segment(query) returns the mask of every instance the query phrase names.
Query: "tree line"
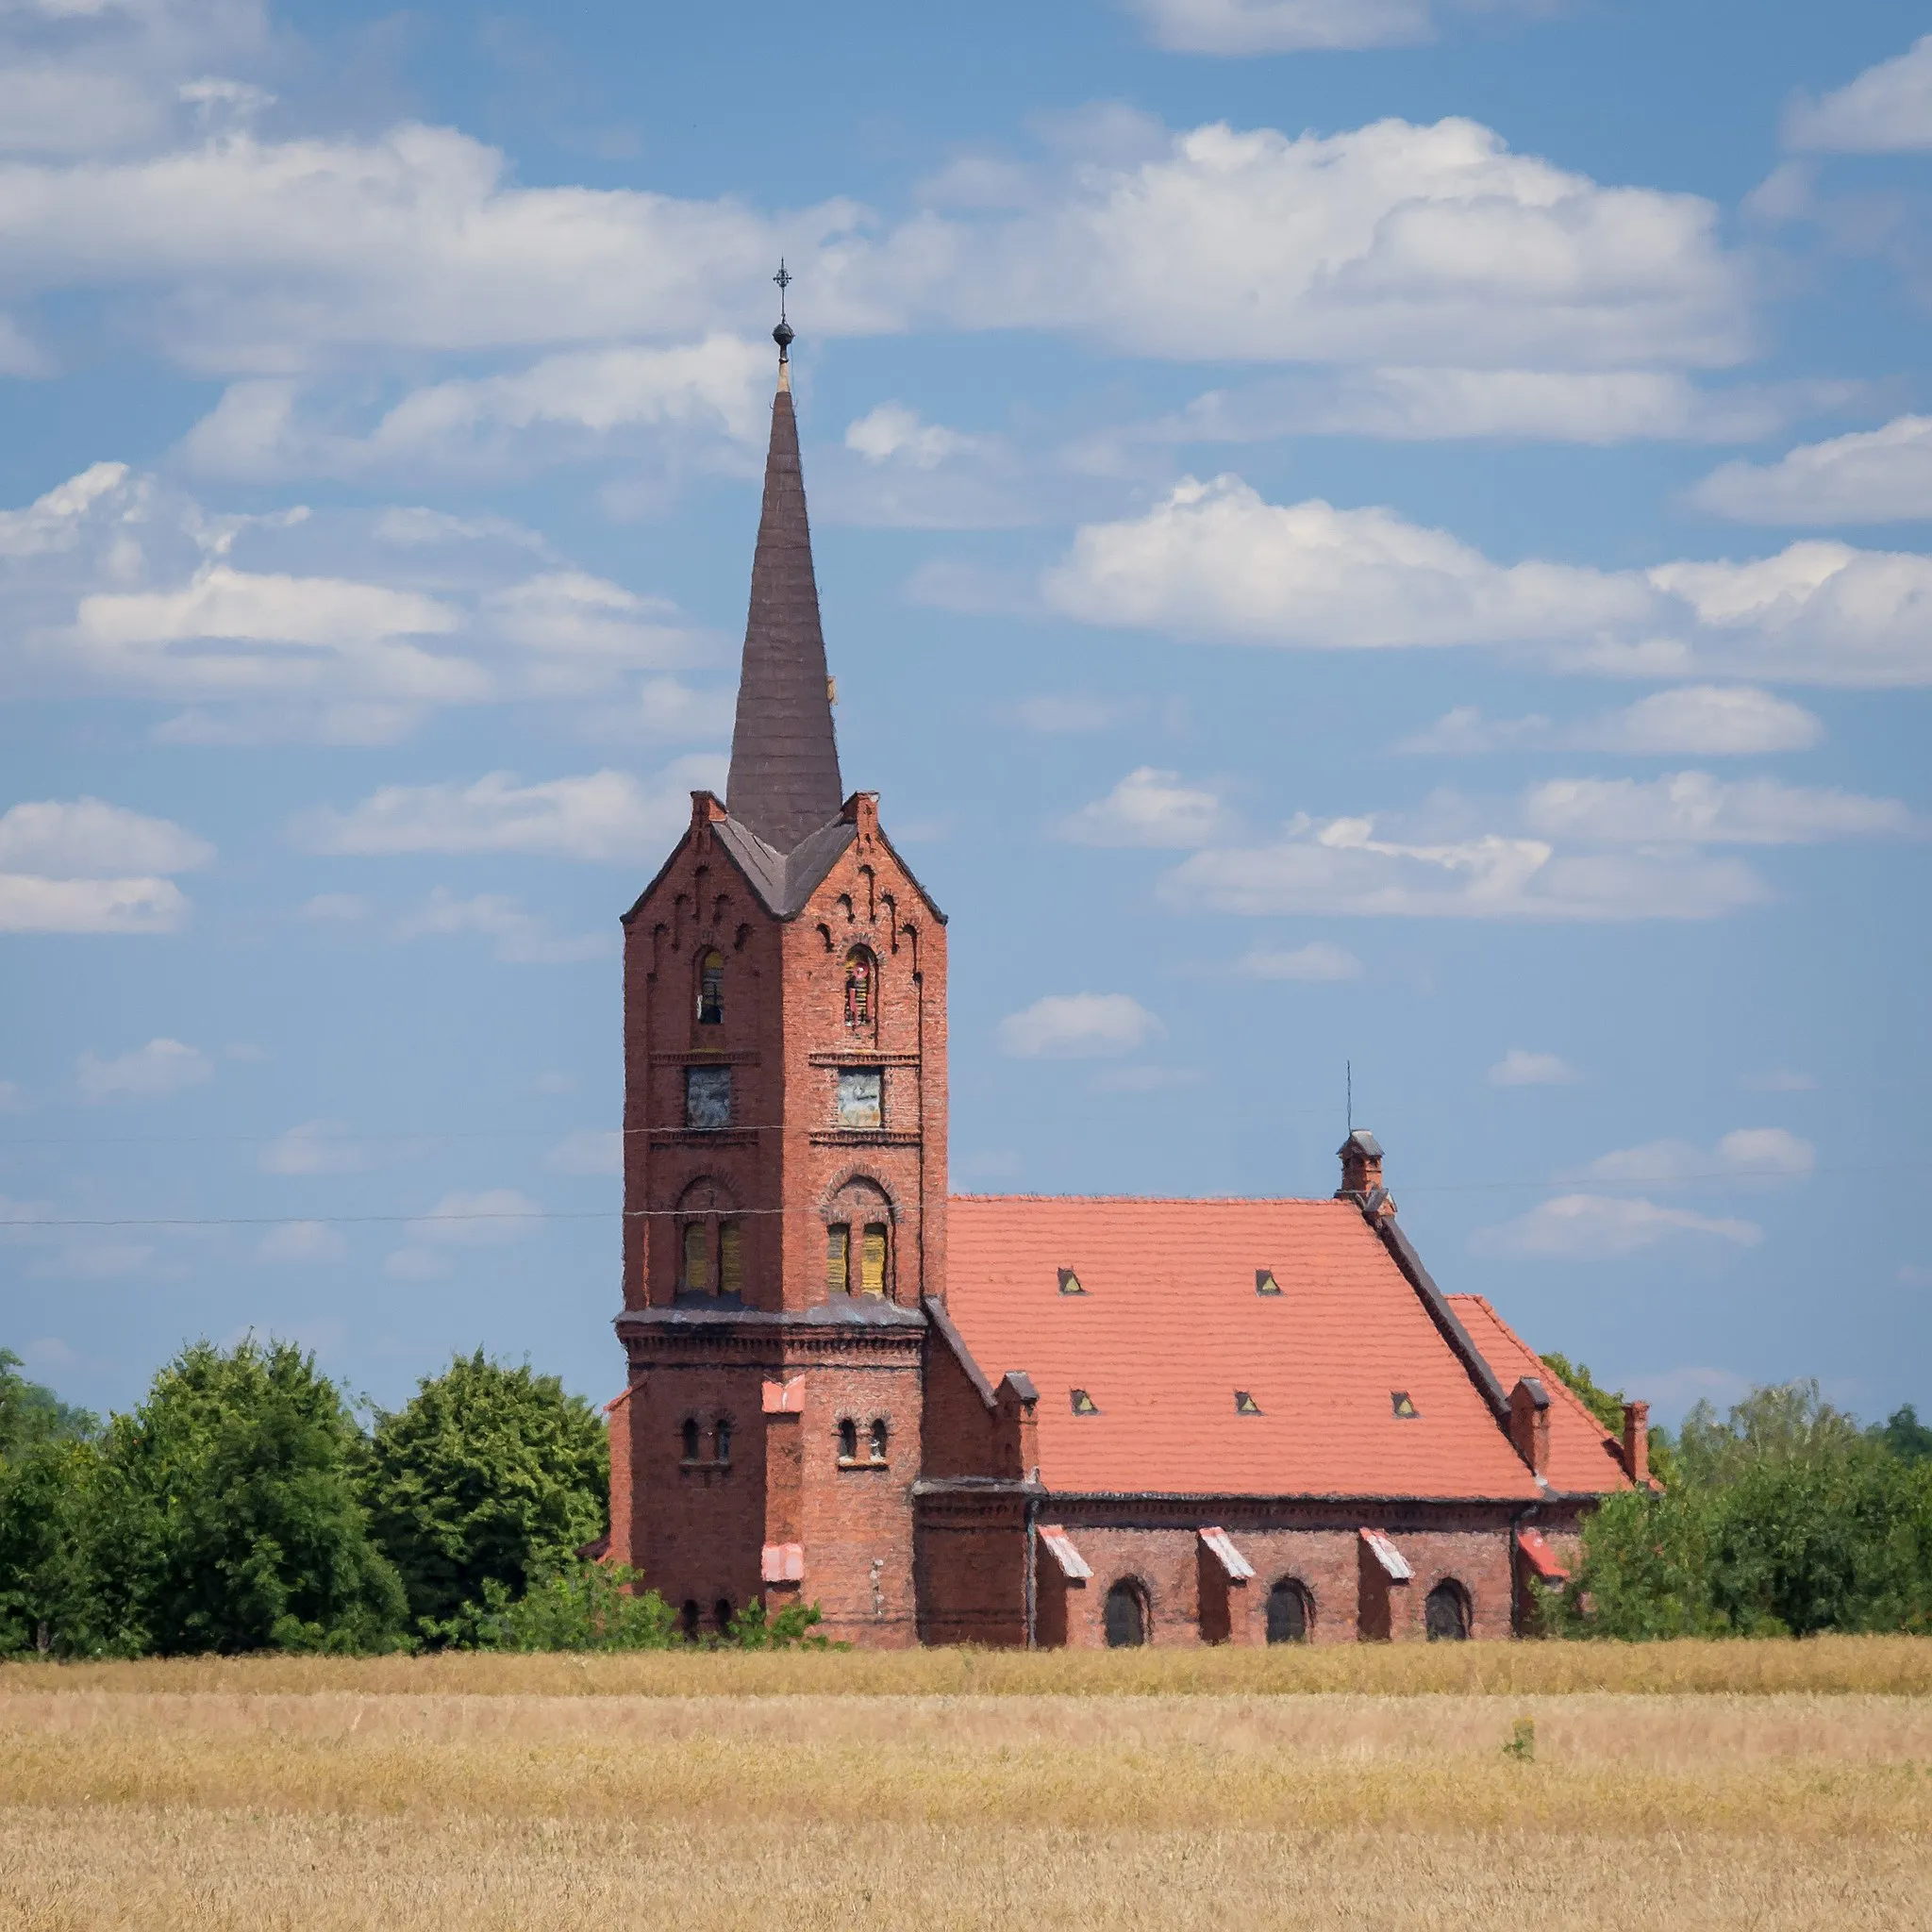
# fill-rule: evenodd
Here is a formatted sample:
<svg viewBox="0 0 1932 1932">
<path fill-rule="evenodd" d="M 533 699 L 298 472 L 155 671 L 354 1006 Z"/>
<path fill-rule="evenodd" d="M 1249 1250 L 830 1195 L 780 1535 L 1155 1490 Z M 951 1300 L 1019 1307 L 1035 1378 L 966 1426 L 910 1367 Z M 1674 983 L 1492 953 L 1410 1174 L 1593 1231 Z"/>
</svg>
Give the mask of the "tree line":
<svg viewBox="0 0 1932 1932">
<path fill-rule="evenodd" d="M 22 1375 L 20 1357 L 0 1348 L 0 1656 L 127 1657 L 281 1650 L 360 1653 L 438 1648 L 650 1649 L 684 1641 L 675 1611 L 633 1572 L 582 1556 L 608 1528 L 608 1443 L 602 1417 L 552 1375 L 461 1354 L 395 1411 L 358 1407 L 293 1344 L 247 1341 L 227 1351 L 199 1342 L 164 1366 L 137 1407 L 101 1422 Z M 1675 1435 L 1652 1431 L 1653 1489 L 1611 1496 L 1586 1523 L 1582 1561 L 1565 1588 L 1540 1595 L 1548 1632 L 1633 1640 L 1679 1636 L 1801 1636 L 1825 1630 L 1932 1632 L 1932 1431 L 1908 1405 L 1870 1429 L 1803 1383 L 1756 1391 L 1723 1417 L 1700 1403 Z M 771 1621 L 754 1600 L 713 1642 L 746 1648 L 813 1642 L 814 1608 L 791 1608 Z M 1622 1427 L 1622 1396 L 1558 1354 L 1543 1358 L 1611 1431 Z"/>
<path fill-rule="evenodd" d="M 1815 1380 L 1756 1390 L 1722 1416 L 1706 1401 L 1694 1407 L 1674 1437 L 1653 1429 L 1651 1461 L 1657 1488 L 1610 1496 L 1585 1524 L 1583 1561 L 1565 1587 L 1541 1599 L 1546 1626 L 1557 1633 L 1636 1640 L 1690 1636 L 1801 1637 L 1827 1631 L 1932 1633 L 1932 1432 L 1909 1403 L 1869 1428 L 1823 1399 Z M 1579 1394 L 1608 1431 L 1621 1430 L 1623 1394 L 1600 1388 L 1587 1369 L 1550 1354 L 1543 1361 Z"/>
<path fill-rule="evenodd" d="M 20 1357 L 0 1348 L 0 1656 L 129 1657 L 280 1650 L 362 1653 L 446 1647 L 511 1649 L 659 1648 L 681 1640 L 675 1612 L 630 1572 L 579 1555 L 607 1530 L 608 1474 L 606 1425 L 589 1403 L 530 1368 L 459 1355 L 397 1411 L 369 1410 L 367 1426 L 342 1391 L 293 1344 L 248 1340 L 226 1352 L 200 1341 L 165 1365 L 134 1410 L 101 1422 L 22 1375 Z M 770 1623 L 755 1603 L 716 1641 L 749 1648 L 810 1641 L 811 1609 L 791 1609 Z"/>
</svg>

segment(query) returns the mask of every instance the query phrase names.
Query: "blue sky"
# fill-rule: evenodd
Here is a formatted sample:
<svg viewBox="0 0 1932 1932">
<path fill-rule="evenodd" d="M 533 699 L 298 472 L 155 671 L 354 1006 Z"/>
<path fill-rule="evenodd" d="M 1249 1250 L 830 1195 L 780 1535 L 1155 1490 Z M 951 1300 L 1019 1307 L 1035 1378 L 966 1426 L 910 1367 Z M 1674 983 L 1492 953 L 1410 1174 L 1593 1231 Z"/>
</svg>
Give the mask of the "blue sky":
<svg viewBox="0 0 1932 1932">
<path fill-rule="evenodd" d="M 773 268 L 790 261 L 798 397 L 843 762 L 952 918 L 953 1183 L 974 1191 L 1327 1193 L 1348 1065 L 1409 1228 L 1445 1288 L 1486 1292 L 1522 1331 L 1679 1415 L 1691 1400 L 1807 1374 L 1863 1415 L 1932 1399 L 1932 1242 L 1915 1211 L 1927 1176 L 1927 725 L 1932 714 L 1932 42 L 1914 8 L 1574 0 L 1070 0 L 1062 7 L 412 8 L 216 0 L 5 0 L 0 6 L 0 1338 L 71 1400 L 125 1406 L 185 1340 L 292 1335 L 353 1389 L 391 1404 L 459 1347 L 529 1357 L 593 1396 L 616 1389 L 617 922 L 724 763 L 772 375 Z"/>
</svg>

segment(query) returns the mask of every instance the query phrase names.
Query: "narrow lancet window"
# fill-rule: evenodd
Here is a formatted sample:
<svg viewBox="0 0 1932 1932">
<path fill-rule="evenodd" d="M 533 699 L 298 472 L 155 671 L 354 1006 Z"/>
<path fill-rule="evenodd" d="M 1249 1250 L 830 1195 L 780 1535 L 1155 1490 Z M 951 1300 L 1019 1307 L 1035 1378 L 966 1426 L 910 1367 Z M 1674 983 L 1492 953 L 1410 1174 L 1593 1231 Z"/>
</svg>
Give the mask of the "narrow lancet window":
<svg viewBox="0 0 1932 1932">
<path fill-rule="evenodd" d="M 850 1285 L 850 1227 L 846 1224 L 834 1224 L 827 1228 L 826 1266 L 826 1282 L 828 1292 L 836 1294 L 848 1293 Z"/>
<path fill-rule="evenodd" d="M 686 1291 L 708 1292 L 711 1290 L 708 1244 L 706 1225 L 701 1220 L 686 1223 L 682 1235 L 681 1288 Z"/>
<path fill-rule="evenodd" d="M 844 1016 L 846 1025 L 856 1029 L 871 1029 L 874 1024 L 876 966 L 870 953 L 862 947 L 855 947 L 846 957 L 844 989 Z"/>
<path fill-rule="evenodd" d="M 699 963 L 699 976 L 696 1017 L 699 1024 L 713 1025 L 722 1024 L 724 1016 L 724 983 L 725 961 L 722 952 L 711 948 L 704 953 Z"/>
<path fill-rule="evenodd" d="M 874 1463 L 884 1463 L 887 1459 L 888 1437 L 888 1427 L 884 1418 L 874 1419 L 870 1430 L 870 1457 Z"/>
<path fill-rule="evenodd" d="M 743 1273 L 742 1251 L 743 1243 L 741 1224 L 733 1219 L 722 1223 L 720 1228 L 720 1288 L 723 1294 L 741 1294 Z"/>
<path fill-rule="evenodd" d="M 883 1297 L 886 1289 L 887 1228 L 884 1224 L 871 1224 L 864 1227 L 861 1253 L 861 1291 L 868 1295 Z"/>
<path fill-rule="evenodd" d="M 858 1460 L 858 1434 L 856 1422 L 848 1418 L 840 1422 L 838 1434 L 840 1461 L 849 1463 Z"/>
</svg>

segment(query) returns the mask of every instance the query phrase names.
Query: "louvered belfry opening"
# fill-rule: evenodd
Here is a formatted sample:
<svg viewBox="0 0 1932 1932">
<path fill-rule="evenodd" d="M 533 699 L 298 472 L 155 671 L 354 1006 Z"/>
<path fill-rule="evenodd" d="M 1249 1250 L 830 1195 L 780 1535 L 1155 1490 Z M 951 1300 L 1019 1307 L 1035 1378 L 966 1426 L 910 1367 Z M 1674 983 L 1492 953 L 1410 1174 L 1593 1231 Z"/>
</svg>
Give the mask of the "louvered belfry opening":
<svg viewBox="0 0 1932 1932">
<path fill-rule="evenodd" d="M 726 807 L 731 816 L 780 853 L 791 853 L 807 836 L 837 819 L 843 801 L 789 368 L 781 365 L 780 387 L 775 394 L 727 784 Z"/>
</svg>

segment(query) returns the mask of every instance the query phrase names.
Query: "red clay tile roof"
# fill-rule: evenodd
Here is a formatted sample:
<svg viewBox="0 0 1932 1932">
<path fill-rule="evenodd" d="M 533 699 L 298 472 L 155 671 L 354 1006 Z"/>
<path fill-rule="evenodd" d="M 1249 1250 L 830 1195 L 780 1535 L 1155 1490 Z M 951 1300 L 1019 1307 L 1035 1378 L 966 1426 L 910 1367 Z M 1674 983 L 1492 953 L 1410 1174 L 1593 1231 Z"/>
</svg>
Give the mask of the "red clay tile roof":
<svg viewBox="0 0 1932 1932">
<path fill-rule="evenodd" d="M 1457 1294 L 1445 1297 L 1506 1391 L 1525 1374 L 1539 1377 L 1549 1394 L 1550 1464 L 1546 1474 L 1554 1490 L 1566 1492 L 1609 1492 L 1633 1487 L 1622 1462 L 1620 1439 L 1607 1434 L 1578 1395 L 1544 1366 L 1541 1360 L 1502 1319 L 1485 1297 L 1478 1294 Z"/>
<path fill-rule="evenodd" d="M 1080 1197 L 957 1196 L 948 1204 L 948 1312 L 991 1380 L 1024 1371 L 1037 1386 L 1041 1478 L 1051 1490 L 1076 1492 L 1535 1499 L 1540 1490 L 1411 1286 L 1353 1203 L 1320 1200 L 1172 1200 Z M 1090 1392 L 1099 1413 L 1076 1418 L 1070 1397 L 1075 1388 Z M 1407 1391 L 1419 1419 L 1396 1419 L 1393 1392 Z M 1257 1294 L 1259 1269 L 1271 1270 L 1282 1294 Z M 1076 1273 L 1084 1294 L 1061 1293 L 1060 1270 Z M 1236 1391 L 1250 1391 L 1259 1414 L 1237 1413 Z"/>
</svg>

